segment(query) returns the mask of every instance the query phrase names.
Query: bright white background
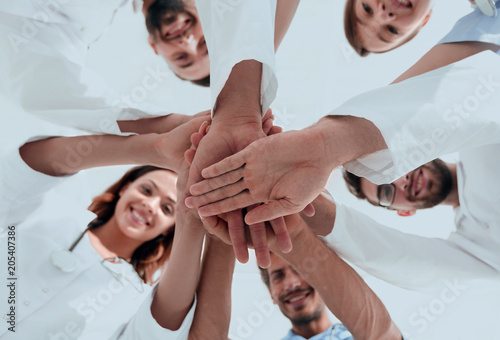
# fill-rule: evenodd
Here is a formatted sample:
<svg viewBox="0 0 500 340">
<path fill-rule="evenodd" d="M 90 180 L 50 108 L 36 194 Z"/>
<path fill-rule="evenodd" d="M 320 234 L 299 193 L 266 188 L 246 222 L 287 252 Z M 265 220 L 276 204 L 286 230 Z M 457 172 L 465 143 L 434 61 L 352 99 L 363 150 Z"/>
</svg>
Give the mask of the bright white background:
<svg viewBox="0 0 500 340">
<path fill-rule="evenodd" d="M 280 86 L 277 98 L 272 106 L 277 119 L 276 123 L 287 129 L 298 129 L 311 124 L 347 99 L 362 92 L 388 84 L 417 60 L 449 30 L 457 19 L 470 11 L 467 0 L 441 0 L 436 4 L 430 22 L 413 41 L 395 51 L 362 59 L 354 55 L 343 36 L 343 1 L 303 0 L 290 29 L 277 55 L 278 74 Z M 439 297 L 417 294 L 393 287 L 363 274 L 367 281 L 382 299 L 399 327 L 411 339 L 498 339 L 499 323 L 499 294 L 494 295 L 483 288 L 469 287 L 457 294 L 455 302 L 445 304 L 436 302 Z M 164 62 L 154 54 L 146 42 L 147 35 L 141 14 L 134 14 L 130 5 L 119 12 L 110 30 L 89 49 L 88 66 L 101 75 L 119 94 L 130 95 L 140 85 L 148 67 L 160 65 L 166 70 Z M 253 257 L 247 265 L 237 265 L 233 287 L 233 309 L 230 335 L 232 339 L 280 339 L 291 326 L 276 308 L 272 307 L 267 290 L 261 281 Z M 356 200 L 348 194 L 341 179 L 334 173 L 328 186 L 336 199 L 350 205 L 355 206 L 382 222 L 407 232 L 430 237 L 446 237 L 453 228 L 452 208 L 441 207 L 421 212 L 410 218 L 403 218 Z M 146 101 L 165 107 L 165 111 L 191 114 L 208 108 L 208 90 L 181 81 L 171 74 L 155 90 L 147 93 Z M 40 133 L 43 124 L 23 113 L 2 95 L 0 104 L 1 118 L 0 150 L 20 142 L 27 137 Z M 106 169 L 96 169 L 77 175 L 66 188 L 68 195 L 78 196 L 84 207 L 90 196 L 97 194 L 122 174 L 126 167 L 113 167 Z M 57 135 L 58 128 L 47 125 L 46 130 Z M 426 320 L 423 310 L 431 308 Z"/>
</svg>

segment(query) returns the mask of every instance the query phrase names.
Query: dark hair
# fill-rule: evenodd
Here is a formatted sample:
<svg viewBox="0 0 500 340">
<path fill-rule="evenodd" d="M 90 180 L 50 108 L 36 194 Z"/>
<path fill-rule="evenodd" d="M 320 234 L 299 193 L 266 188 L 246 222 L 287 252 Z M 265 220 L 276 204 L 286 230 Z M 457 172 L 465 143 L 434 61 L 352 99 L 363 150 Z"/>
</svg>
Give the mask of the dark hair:
<svg viewBox="0 0 500 340">
<path fill-rule="evenodd" d="M 157 31 L 160 31 L 162 22 L 164 17 L 167 12 L 174 13 L 180 13 L 185 11 L 185 7 L 182 0 L 155 0 L 148 8 L 145 14 L 145 22 L 148 32 L 154 41 L 156 41 L 156 35 Z"/>
<path fill-rule="evenodd" d="M 361 178 L 355 175 L 344 169 L 343 172 L 343 177 L 346 183 L 348 190 L 359 199 L 367 199 L 366 195 L 362 192 L 361 187 Z"/>
<path fill-rule="evenodd" d="M 170 256 L 171 247 L 174 233 L 175 224 L 166 235 L 160 235 L 153 239 L 145 242 L 136 249 L 133 254 L 130 262 L 144 282 L 150 284 L 154 283 L 153 278 L 156 271 L 163 266 Z M 170 170 L 165 169 L 153 166 L 140 166 L 131 169 L 124 174 L 123 177 L 113 184 L 100 195 L 94 198 L 88 209 L 97 215 L 96 219 L 89 224 L 89 229 L 94 229 L 99 227 L 110 220 L 110 218 L 114 215 L 116 206 L 119 199 L 119 193 L 124 186 L 134 181 L 147 173 L 158 170 L 168 171 L 174 173 Z"/>
<path fill-rule="evenodd" d="M 346 3 L 344 13 L 344 29 L 346 38 L 348 42 L 355 51 L 359 56 L 364 57 L 368 56 L 372 52 L 368 50 L 361 44 L 360 39 L 357 28 L 357 21 L 354 12 L 354 0 L 347 0 Z M 420 29 L 417 28 L 404 40 L 399 44 L 387 50 L 372 53 L 379 53 L 377 54 L 388 52 L 401 46 L 405 44 L 414 38 L 418 33 Z"/>
<path fill-rule="evenodd" d="M 260 273 L 262 281 L 265 283 L 269 290 L 270 288 L 270 281 L 269 274 L 266 268 L 258 267 L 260 272 Z"/>
</svg>

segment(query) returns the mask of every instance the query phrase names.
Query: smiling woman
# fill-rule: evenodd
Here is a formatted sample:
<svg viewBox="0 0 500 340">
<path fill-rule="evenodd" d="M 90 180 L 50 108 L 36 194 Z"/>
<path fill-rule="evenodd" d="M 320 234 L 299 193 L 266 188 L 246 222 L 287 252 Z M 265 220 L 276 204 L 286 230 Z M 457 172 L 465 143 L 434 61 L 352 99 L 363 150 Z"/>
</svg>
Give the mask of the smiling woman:
<svg viewBox="0 0 500 340">
<path fill-rule="evenodd" d="M 361 56 L 366 56 L 370 53 L 383 53 L 394 49 L 406 43 L 416 36 L 421 28 L 426 25 L 432 12 L 432 0 L 347 0 L 345 7 L 344 20 L 344 27 L 347 40 L 357 53 Z"/>
</svg>

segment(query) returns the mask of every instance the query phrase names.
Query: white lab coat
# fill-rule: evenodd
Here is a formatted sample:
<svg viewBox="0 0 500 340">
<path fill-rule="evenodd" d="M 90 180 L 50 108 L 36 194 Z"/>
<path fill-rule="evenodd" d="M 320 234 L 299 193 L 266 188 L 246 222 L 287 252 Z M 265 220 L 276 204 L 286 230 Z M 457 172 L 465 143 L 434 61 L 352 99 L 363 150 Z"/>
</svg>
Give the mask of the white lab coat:
<svg viewBox="0 0 500 340">
<path fill-rule="evenodd" d="M 196 3 L 200 19 L 210 55 L 211 95 L 211 108 L 214 108 L 219 94 L 223 88 L 229 76 L 234 65 L 244 60 L 255 60 L 262 63 L 261 98 L 262 113 L 265 113 L 275 98 L 278 84 L 277 83 L 274 48 L 275 15 L 276 11 L 276 0 L 254 0 L 250 1 L 240 0 L 197 0 Z"/>
<path fill-rule="evenodd" d="M 333 111 L 333 113 L 363 117 L 373 122 L 382 133 L 388 148 L 348 163 L 345 167 L 350 171 L 375 183 L 389 183 L 419 166 L 443 155 L 458 152 L 457 174 L 460 206 L 454 209 L 456 230 L 446 240 L 425 238 L 400 232 L 381 225 L 372 219 L 345 206 L 338 205 L 334 229 L 327 239 L 342 256 L 377 277 L 401 287 L 436 293 L 445 285 L 477 279 L 500 280 L 500 183 L 497 179 L 500 168 L 500 117 L 497 110 L 500 106 L 500 56 L 488 51 L 473 56 L 459 62 L 407 80 L 400 83 L 359 95 Z M 463 41 L 473 37 L 480 41 L 500 43 L 500 18 L 487 18 L 476 11 L 461 20 L 453 30 L 443 41 Z"/>
<path fill-rule="evenodd" d="M 0 294 L 5 300 L 9 296 L 8 277 L 16 277 L 15 304 L 2 303 L 0 330 L 0 339 L 117 339 L 128 340 L 145 339 L 187 339 L 196 304 L 191 309 L 179 330 L 175 331 L 166 330 L 157 324 L 150 312 L 153 291 L 150 286 L 143 285 L 144 292 L 140 293 L 126 280 L 118 280 L 100 264 L 102 259 L 91 245 L 87 236 L 83 237 L 74 250 L 77 266 L 73 272 L 65 273 L 54 266 L 51 260 L 51 252 L 62 249 L 68 249 L 95 216 L 83 207 L 73 207 L 66 196 L 51 203 L 57 204 L 57 209 L 51 209 L 50 215 L 41 205 L 46 198 L 45 193 L 50 192 L 52 198 L 57 197 L 52 189 L 67 178 L 52 177 L 34 171 L 23 162 L 17 149 L 2 158 L 0 174 L 0 212 L 1 218 L 0 247 L 2 254 L 7 254 L 8 236 L 8 226 L 15 226 L 15 273 L 8 276 L 6 268 L 2 272 Z M 16 306 L 16 319 L 15 333 L 9 331 L 8 314 L 10 306 Z"/>
<path fill-rule="evenodd" d="M 128 0 L 95 1 L 77 0 L 34 1 L 28 0 L 12 2 L 4 0 L 0 2 L 0 79 L 9 97 L 20 103 L 24 110 L 50 122 L 95 133 L 121 134 L 116 121 L 157 116 L 167 114 L 164 109 L 144 102 L 130 103 L 119 100 L 118 94 L 109 87 L 102 78 L 85 66 L 88 48 L 103 35 L 111 24 L 117 11 L 126 6 L 133 8 Z M 147 70 L 147 77 L 154 79 L 163 76 L 164 71 L 152 68 Z"/>
</svg>

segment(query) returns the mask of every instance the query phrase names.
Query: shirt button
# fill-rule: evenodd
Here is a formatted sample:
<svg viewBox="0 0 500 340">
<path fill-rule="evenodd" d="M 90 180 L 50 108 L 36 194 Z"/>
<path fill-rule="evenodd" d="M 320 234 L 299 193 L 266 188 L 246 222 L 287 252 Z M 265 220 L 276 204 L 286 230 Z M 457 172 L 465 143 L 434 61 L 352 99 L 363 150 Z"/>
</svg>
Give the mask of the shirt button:
<svg viewBox="0 0 500 340">
<path fill-rule="evenodd" d="M 45 293 L 48 293 L 49 291 L 49 289 L 48 288 L 44 288 L 41 290 Z"/>
<path fill-rule="evenodd" d="M 28 301 L 24 301 L 24 305 L 26 306 L 29 306 L 30 304 L 30 302 Z"/>
</svg>

